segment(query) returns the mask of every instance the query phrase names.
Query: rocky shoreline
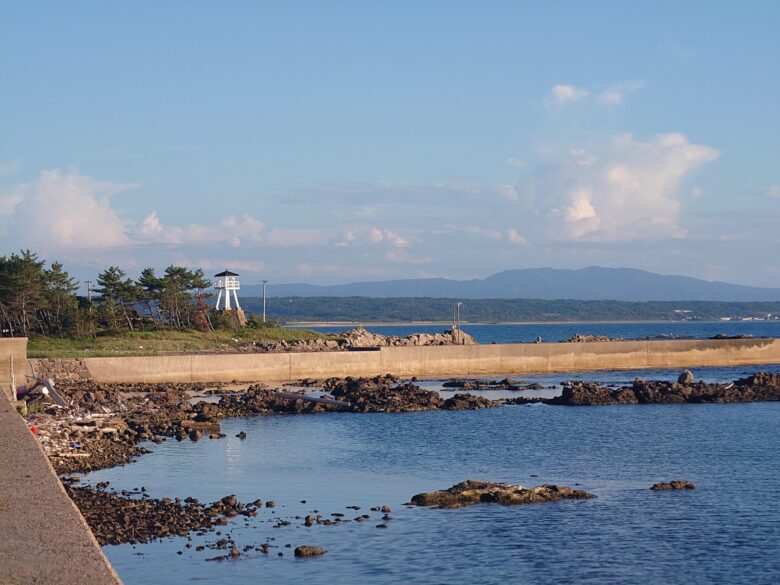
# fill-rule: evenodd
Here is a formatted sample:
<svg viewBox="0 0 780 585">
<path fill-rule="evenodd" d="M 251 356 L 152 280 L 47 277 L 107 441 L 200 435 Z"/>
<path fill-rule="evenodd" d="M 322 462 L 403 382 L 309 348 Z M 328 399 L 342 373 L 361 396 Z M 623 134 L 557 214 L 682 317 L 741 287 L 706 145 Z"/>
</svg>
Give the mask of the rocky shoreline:
<svg viewBox="0 0 780 585">
<path fill-rule="evenodd" d="M 256 342 L 240 347 L 238 351 L 247 352 L 275 353 L 284 352 L 312 352 L 345 351 L 374 348 L 387 347 L 437 346 L 450 345 L 473 345 L 477 342 L 468 334 L 463 331 L 446 330 L 442 333 L 419 333 L 403 337 L 397 336 L 386 336 L 370 332 L 362 327 L 357 327 L 332 337 L 307 340 L 268 342 Z"/>
<path fill-rule="evenodd" d="M 528 404 L 541 403 L 551 405 L 576 406 L 587 406 L 629 404 L 663 404 L 734 403 L 780 401 L 780 374 L 760 372 L 730 383 L 718 383 L 694 382 L 690 372 L 685 371 L 676 382 L 635 380 L 630 386 L 615 388 L 608 387 L 596 382 L 573 381 L 564 383 L 562 394 L 557 397 L 548 399 L 536 398 L 518 398 L 505 401 L 509 404 Z"/>
<path fill-rule="evenodd" d="M 593 382 L 564 381 L 562 395 L 550 399 L 517 397 L 494 400 L 462 392 L 445 399 L 439 392 L 424 389 L 414 382 L 387 375 L 370 378 L 333 378 L 321 381 L 305 380 L 305 389 L 273 389 L 257 383 L 237 392 L 215 384 L 99 384 L 85 379 L 58 384 L 57 389 L 70 405 L 66 408 L 50 404 L 38 396 L 29 405 L 28 426 L 38 437 L 58 474 L 66 475 L 126 464 L 147 451 L 143 443 L 170 440 L 218 440 L 224 437 L 220 423 L 223 418 L 272 414 L 359 413 L 406 413 L 440 410 L 469 410 L 538 403 L 550 405 L 581 406 L 617 404 L 654 404 L 780 401 L 780 374 L 757 373 L 724 385 L 695 382 L 691 373 L 685 371 L 676 382 L 635 380 L 631 385 L 616 388 Z M 110 492 L 105 485 L 83 486 L 65 476 L 63 480 L 69 495 L 81 510 L 101 544 L 140 543 L 172 536 L 188 537 L 221 531 L 236 516 L 248 519 L 261 513 L 260 499 L 246 505 L 229 496 L 207 505 L 192 499 L 149 498 L 142 489 L 122 493 Z M 488 482 L 466 481 L 447 489 L 413 496 L 411 504 L 419 506 L 459 507 L 475 503 L 522 504 L 595 497 L 581 490 L 546 484 L 533 488 Z M 370 520 L 370 514 L 358 514 L 351 520 L 340 512 L 325 517 L 315 510 L 304 517 L 284 518 L 277 516 L 270 518 L 278 528 L 297 523 L 308 527 Z M 445 389 L 522 391 L 540 386 L 506 379 L 492 380 L 452 380 L 443 384 Z M 208 560 L 234 559 L 249 550 L 267 554 L 273 543 L 254 543 L 244 550 L 228 537 L 223 537 L 203 547 L 223 550 L 227 553 Z M 676 481 L 653 485 L 653 490 L 689 489 L 688 482 Z M 388 507 L 375 507 L 383 516 L 378 528 L 386 528 L 390 517 Z M 222 393 L 217 402 L 197 399 L 213 393 Z M 305 392 L 320 389 L 324 401 Z M 304 547 L 300 556 L 309 556 Z"/>
<path fill-rule="evenodd" d="M 68 494 L 79 508 L 101 546 L 128 543 L 146 543 L 163 537 L 176 536 L 186 537 L 192 532 L 205 533 L 228 523 L 228 519 L 240 515 L 247 517 L 256 516 L 262 504 L 260 500 L 247 504 L 239 502 L 232 494 L 207 506 L 190 497 L 183 500 L 166 498 L 159 499 L 151 498 L 141 489 L 119 493 L 107 491 L 108 482 L 94 486 L 80 486 L 66 478 L 63 482 Z"/>
<path fill-rule="evenodd" d="M 267 414 L 311 414 L 329 412 L 374 413 L 404 413 L 437 410 L 475 410 L 513 405 L 543 404 L 557 406 L 582 406 L 636 404 L 733 403 L 780 400 L 780 375 L 760 372 L 730 383 L 696 383 L 687 371 L 677 382 L 636 380 L 629 386 L 613 387 L 596 382 L 564 381 L 561 395 L 552 398 L 520 397 L 493 400 L 466 392 L 446 398 L 436 391 L 423 389 L 413 381 L 405 381 L 390 375 L 371 378 L 331 378 L 321 382 L 307 381 L 308 386 L 321 389 L 324 400 L 307 394 L 303 389 L 279 390 L 255 383 L 243 391 L 224 393 L 217 402 L 193 401 L 192 397 L 223 391 L 219 385 L 191 384 L 101 384 L 85 380 L 59 384 L 57 389 L 70 404 L 69 409 L 39 402 L 28 419 L 58 474 L 81 473 L 127 463 L 147 451 L 141 444 L 145 441 L 221 439 L 219 419 Z M 540 385 L 503 379 L 494 381 L 474 380 L 452 380 L 442 384 L 447 389 L 476 391 L 540 389 Z"/>
</svg>

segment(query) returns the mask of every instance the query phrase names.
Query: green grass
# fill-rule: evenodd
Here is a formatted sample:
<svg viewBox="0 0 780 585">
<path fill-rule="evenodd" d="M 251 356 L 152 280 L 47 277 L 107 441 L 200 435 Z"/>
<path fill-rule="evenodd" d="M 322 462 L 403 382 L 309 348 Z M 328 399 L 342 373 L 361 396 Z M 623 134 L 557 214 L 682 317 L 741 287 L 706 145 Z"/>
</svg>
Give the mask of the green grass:
<svg viewBox="0 0 780 585">
<path fill-rule="evenodd" d="M 327 335 L 310 330 L 279 327 L 245 328 L 239 331 L 218 330 L 213 332 L 187 331 L 147 331 L 131 333 L 105 334 L 92 338 L 31 337 L 28 344 L 28 356 L 32 358 L 68 358 L 89 357 L 142 356 L 177 353 L 226 351 L 237 350 L 256 341 L 264 342 L 304 340 L 328 337 Z"/>
</svg>

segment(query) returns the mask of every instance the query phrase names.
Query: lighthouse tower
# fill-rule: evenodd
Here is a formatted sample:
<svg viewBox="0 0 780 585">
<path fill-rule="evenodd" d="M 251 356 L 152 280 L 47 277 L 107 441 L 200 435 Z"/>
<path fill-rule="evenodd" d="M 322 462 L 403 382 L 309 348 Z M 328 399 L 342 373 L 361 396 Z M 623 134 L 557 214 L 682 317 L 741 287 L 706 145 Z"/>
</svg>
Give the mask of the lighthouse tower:
<svg viewBox="0 0 780 585">
<path fill-rule="evenodd" d="M 224 310 L 228 311 L 232 310 L 231 303 L 231 291 L 235 302 L 235 308 L 239 311 L 241 311 L 238 299 L 237 292 L 240 288 L 239 275 L 228 270 L 226 270 L 213 276 L 217 279 L 215 288 L 218 290 L 218 295 L 215 308 L 218 310 Z M 224 304 L 220 308 L 220 302 Z"/>
</svg>

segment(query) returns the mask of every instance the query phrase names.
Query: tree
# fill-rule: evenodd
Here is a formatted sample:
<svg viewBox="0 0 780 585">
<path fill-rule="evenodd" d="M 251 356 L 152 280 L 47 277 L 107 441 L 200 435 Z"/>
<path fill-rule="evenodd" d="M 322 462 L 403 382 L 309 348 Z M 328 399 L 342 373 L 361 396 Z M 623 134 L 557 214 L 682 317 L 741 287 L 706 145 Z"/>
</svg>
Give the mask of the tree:
<svg viewBox="0 0 780 585">
<path fill-rule="evenodd" d="M 100 295 L 115 328 L 118 328 L 118 320 L 116 314 L 116 307 L 120 308 L 130 331 L 134 331 L 132 315 L 135 311 L 133 305 L 141 299 L 141 291 L 139 286 L 126 276 L 125 272 L 118 267 L 112 266 L 98 275 L 97 280 L 98 287 L 94 291 Z"/>
<path fill-rule="evenodd" d="M 65 326 L 73 321 L 74 313 L 77 309 L 78 303 L 75 295 L 78 289 L 78 283 L 63 269 L 63 265 L 58 262 L 52 262 L 50 269 L 45 271 L 46 289 L 45 294 L 48 304 L 49 323 L 61 336 Z"/>
<path fill-rule="evenodd" d="M 38 325 L 37 313 L 46 305 L 46 299 L 44 293 L 46 289 L 46 276 L 44 270 L 45 261 L 39 259 L 38 255 L 28 250 L 24 250 L 17 254 L 0 257 L 0 312 L 4 321 L 3 328 L 11 336 L 20 333 L 27 337 L 32 331 L 34 325 Z"/>
<path fill-rule="evenodd" d="M 145 268 L 139 277 L 137 283 L 141 291 L 141 299 L 144 303 L 150 316 L 157 328 L 159 313 L 159 303 L 164 287 L 163 280 L 156 275 L 154 268 Z"/>
<path fill-rule="evenodd" d="M 202 309 L 193 305 L 192 291 L 199 291 L 210 286 L 210 282 L 205 278 L 202 269 L 192 271 L 184 267 L 171 265 L 167 268 L 161 280 L 162 284 L 162 291 L 159 298 L 161 310 L 165 313 L 170 324 L 179 329 L 192 326 L 194 312 Z"/>
</svg>

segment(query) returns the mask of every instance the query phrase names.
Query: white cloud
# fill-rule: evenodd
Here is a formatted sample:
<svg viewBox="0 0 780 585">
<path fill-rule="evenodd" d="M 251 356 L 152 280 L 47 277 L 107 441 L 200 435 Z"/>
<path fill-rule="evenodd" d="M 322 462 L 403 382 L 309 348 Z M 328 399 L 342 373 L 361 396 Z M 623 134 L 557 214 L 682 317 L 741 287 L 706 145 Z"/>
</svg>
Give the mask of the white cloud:
<svg viewBox="0 0 780 585">
<path fill-rule="evenodd" d="M 243 260 L 232 258 L 204 258 L 194 261 L 189 260 L 181 261 L 177 261 L 181 264 L 188 266 L 195 266 L 208 271 L 213 270 L 222 270 L 226 269 L 239 270 L 243 270 L 251 272 L 260 272 L 266 268 L 266 263 L 259 260 Z"/>
<path fill-rule="evenodd" d="M 263 241 L 262 234 L 265 225 L 259 220 L 249 215 L 245 214 L 238 218 L 232 215 L 222 219 L 214 225 L 189 224 L 185 226 L 172 226 L 163 224 L 154 210 L 146 216 L 140 223 L 130 231 L 134 242 L 139 243 L 155 244 L 194 245 L 227 244 L 234 248 L 241 247 L 243 243 L 258 244 Z"/>
<path fill-rule="evenodd" d="M 587 167 L 591 167 L 596 161 L 596 157 L 585 149 L 583 148 L 570 149 L 570 153 L 575 163 L 580 166 Z"/>
<path fill-rule="evenodd" d="M 0 215 L 11 215 L 15 212 L 16 208 L 24 199 L 23 195 L 19 193 L 14 194 L 0 197 Z"/>
<path fill-rule="evenodd" d="M 184 226 L 166 225 L 155 211 L 150 212 L 138 223 L 120 216 L 111 205 L 111 198 L 120 192 L 133 188 L 138 185 L 98 181 L 74 171 L 64 173 L 58 170 L 43 171 L 35 182 L 15 186 L 8 195 L 0 196 L 0 215 L 9 215 L 12 225 L 9 235 L 16 245 L 32 248 L 43 253 L 61 252 L 84 249 L 94 250 L 155 244 L 184 245 L 202 245 L 225 244 L 236 247 L 246 244 L 260 244 L 265 242 L 263 235 L 264 223 L 249 215 L 229 216 L 211 225 L 189 224 Z M 269 234 L 270 245 L 283 245 L 284 237 L 305 236 L 301 234 L 287 234 L 283 231 Z"/>
<path fill-rule="evenodd" d="M 572 190 L 569 205 L 564 209 L 565 213 L 565 220 L 569 225 L 570 233 L 574 238 L 578 238 L 595 230 L 600 226 L 601 222 L 592 203 L 593 193 L 592 189 L 581 187 Z"/>
<path fill-rule="evenodd" d="M 130 243 L 125 224 L 112 209 L 109 202 L 109 197 L 134 186 L 95 181 L 74 171 L 64 174 L 59 170 L 43 171 L 35 182 L 18 186 L 10 198 L 17 201 L 13 216 L 13 232 L 18 243 L 44 253 L 53 252 L 65 249 L 102 248 L 124 246 Z"/>
<path fill-rule="evenodd" d="M 408 250 L 402 249 L 392 249 L 385 253 L 384 258 L 389 261 L 397 263 L 418 265 L 423 264 L 428 264 L 432 262 L 432 259 L 426 257 L 422 257 L 411 254 Z"/>
<path fill-rule="evenodd" d="M 704 193 L 703 189 L 700 187 L 696 186 L 691 189 L 691 196 L 696 199 L 700 198 Z"/>
<path fill-rule="evenodd" d="M 335 243 L 336 247 L 347 247 L 358 240 L 358 235 L 349 229 L 342 234 L 340 239 Z"/>
<path fill-rule="evenodd" d="M 495 192 L 503 199 L 509 201 L 517 201 L 518 195 L 515 186 L 506 184 L 508 185 L 495 185 Z"/>
<path fill-rule="evenodd" d="M 482 228 L 477 226 L 466 226 L 462 228 L 464 232 L 488 239 L 499 240 L 502 238 L 501 230 L 496 229 Z M 452 228 L 455 230 L 456 228 Z"/>
<path fill-rule="evenodd" d="M 557 84 L 551 89 L 550 99 L 553 104 L 560 105 L 571 102 L 576 102 L 586 97 L 590 93 L 587 89 L 567 84 Z"/>
<path fill-rule="evenodd" d="M 450 208 L 457 207 L 472 207 L 475 202 L 484 202 L 485 198 L 516 200 L 515 188 L 512 184 L 471 182 L 398 183 L 387 181 L 375 181 L 363 183 L 332 183 L 320 184 L 297 190 L 284 199 L 286 203 L 295 205 L 316 206 L 321 209 L 348 210 L 354 218 L 365 219 L 384 214 L 390 209 L 411 206 L 419 210 L 421 206 L 429 205 L 434 206 L 445 204 Z"/>
<path fill-rule="evenodd" d="M 368 235 L 370 240 L 375 243 L 386 241 L 396 248 L 403 248 L 409 246 L 409 240 L 403 237 L 397 233 L 389 229 L 372 228 Z"/>
<path fill-rule="evenodd" d="M 513 158 L 511 157 L 506 159 L 506 163 L 511 166 L 520 167 L 526 166 L 526 162 L 524 160 L 517 158 Z"/>
<path fill-rule="evenodd" d="M 645 80 L 630 80 L 614 83 L 602 89 L 582 87 L 568 84 L 556 84 L 552 89 L 547 101 L 547 105 L 560 106 L 564 104 L 585 101 L 590 102 L 594 101 L 604 105 L 612 106 L 621 104 L 628 95 L 637 91 L 645 86 Z"/>
<path fill-rule="evenodd" d="M 681 237 L 686 233 L 677 224 L 680 205 L 677 190 L 680 179 L 692 170 L 717 158 L 720 152 L 708 146 L 692 144 L 683 134 L 661 134 L 646 142 L 639 142 L 629 135 L 620 135 L 583 160 L 582 150 L 573 150 L 560 162 L 541 166 L 523 178 L 518 188 L 526 211 L 532 219 L 528 228 L 541 231 L 549 239 L 568 240 L 619 241 Z"/>
<path fill-rule="evenodd" d="M 510 228 L 507 232 L 507 238 L 512 244 L 519 245 L 523 245 L 527 244 L 526 238 L 521 235 L 516 229 Z"/>
<path fill-rule="evenodd" d="M 293 228 L 274 228 L 265 239 L 265 243 L 271 246 L 285 247 L 300 246 L 316 246 L 327 245 L 329 238 L 329 232 L 321 229 Z"/>
<path fill-rule="evenodd" d="M 596 99 L 602 104 L 611 105 L 617 105 L 623 102 L 625 96 L 638 90 L 645 86 L 644 80 L 635 80 L 633 81 L 625 81 L 614 84 L 610 86 L 598 94 Z"/>
</svg>

